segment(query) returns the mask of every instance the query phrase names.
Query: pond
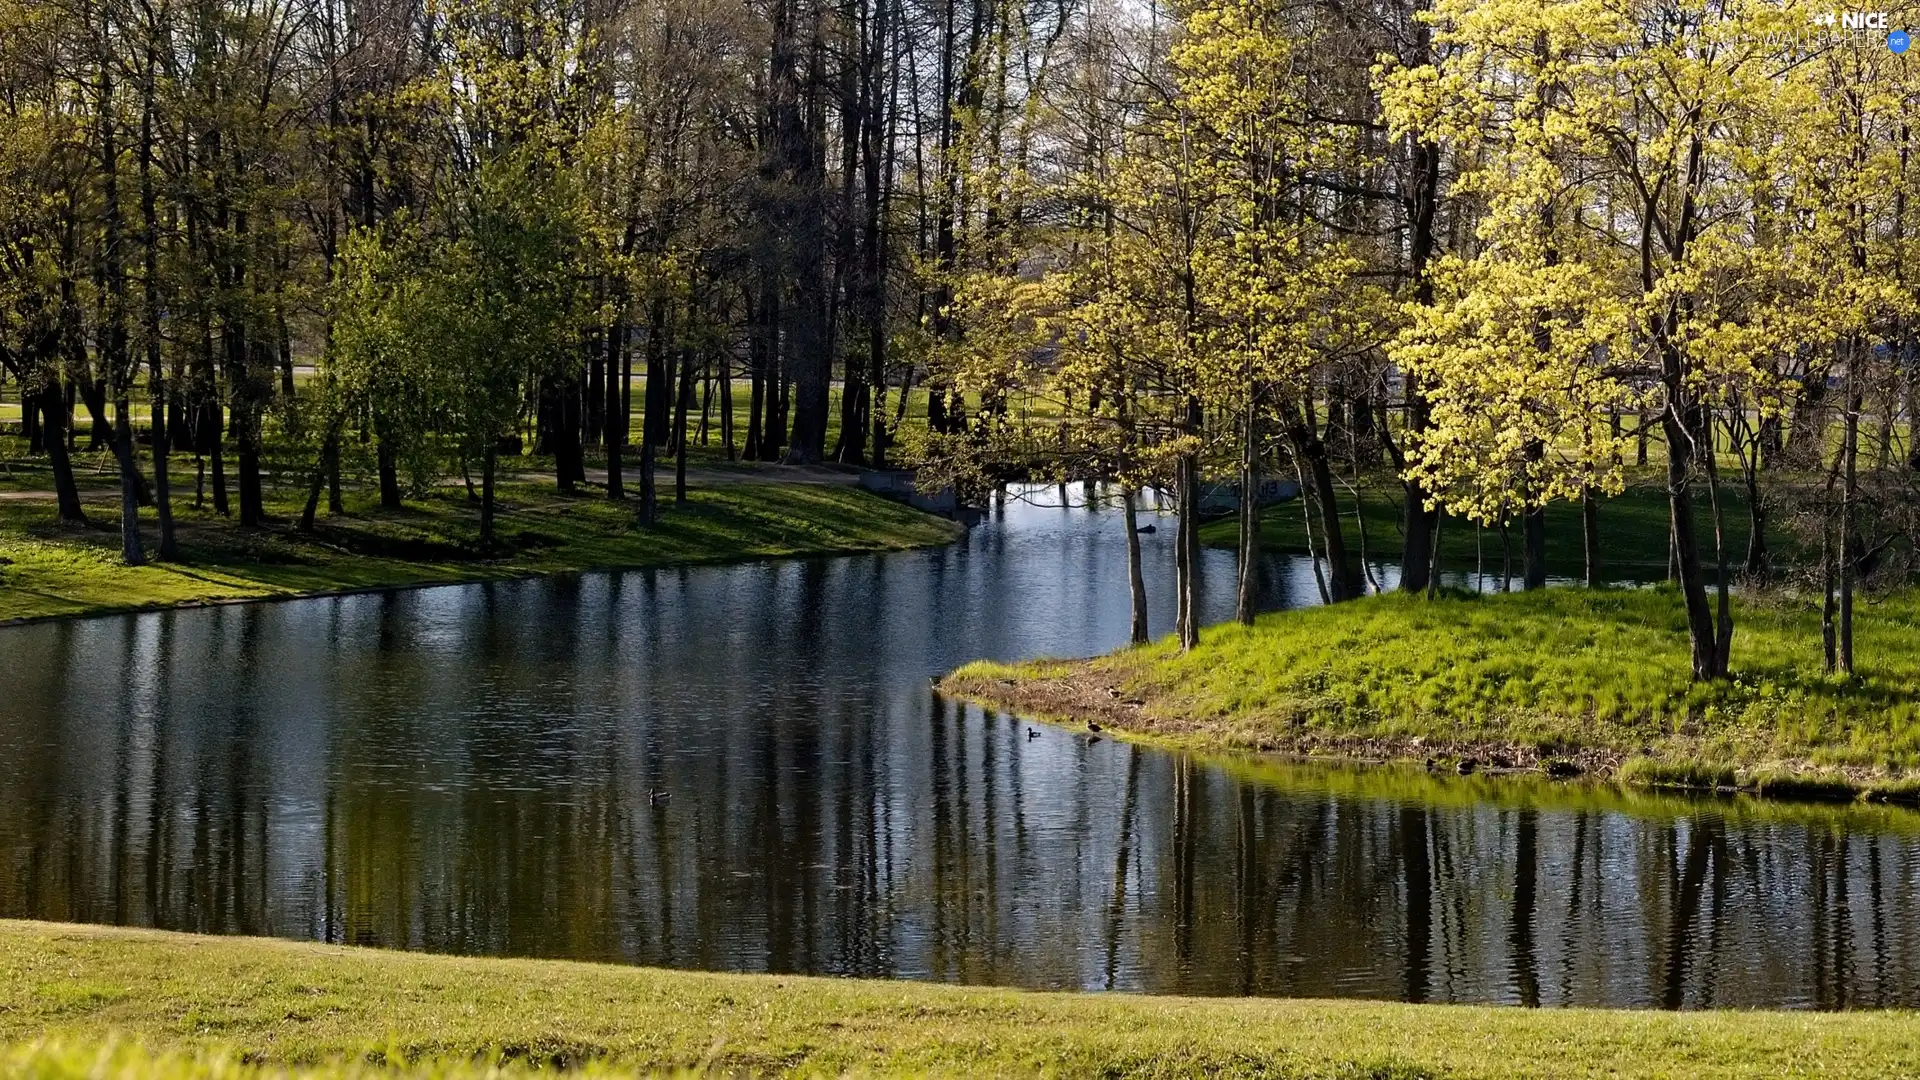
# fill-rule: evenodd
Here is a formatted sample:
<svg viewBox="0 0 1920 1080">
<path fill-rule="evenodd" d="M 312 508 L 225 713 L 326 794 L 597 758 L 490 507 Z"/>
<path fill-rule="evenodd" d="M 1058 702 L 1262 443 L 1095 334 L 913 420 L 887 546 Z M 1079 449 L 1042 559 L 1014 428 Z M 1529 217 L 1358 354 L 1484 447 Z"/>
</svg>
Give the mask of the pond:
<svg viewBox="0 0 1920 1080">
<path fill-rule="evenodd" d="M 1567 1005 L 1839 1007 L 1920 1005 L 1920 816 L 1888 810 L 1626 796 L 1602 786 L 1195 760 L 942 701 L 928 680 L 967 659 L 1090 654 L 1121 644 L 1128 619 L 1123 538 L 1115 513 L 1055 503 L 1050 488 L 1009 503 L 952 548 L 895 554 L 560 578 L 50 623 L 0 630 L 0 916 L 102 922 L 466 953 L 560 957 L 708 969 L 909 978 L 1032 987 Z M 1156 634 L 1171 626 L 1171 527 L 1143 538 Z M 1316 602 L 1310 564 L 1280 556 L 1267 567 L 1269 607 Z M 1207 552 L 1201 590 L 1210 620 L 1232 612 L 1233 554 Z"/>
</svg>

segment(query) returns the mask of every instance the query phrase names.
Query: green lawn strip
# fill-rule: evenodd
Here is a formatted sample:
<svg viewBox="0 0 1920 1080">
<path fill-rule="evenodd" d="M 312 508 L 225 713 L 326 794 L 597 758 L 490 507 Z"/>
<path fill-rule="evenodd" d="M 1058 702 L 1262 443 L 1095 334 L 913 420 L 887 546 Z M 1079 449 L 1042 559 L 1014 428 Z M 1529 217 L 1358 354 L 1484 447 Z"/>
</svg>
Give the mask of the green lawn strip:
<svg viewBox="0 0 1920 1080">
<path fill-rule="evenodd" d="M 1094 722 L 1141 737 L 1188 748 L 1381 758 L 1431 758 L 1536 767 L 1558 760 L 1643 783 L 1691 786 L 1737 783 L 1782 794 L 1913 798 L 1920 769 L 1920 591 L 1907 591 L 1861 604 L 1855 630 L 1861 673 L 1847 680 L 1824 675 L 1815 599 L 1785 594 L 1736 599 L 1732 680 L 1692 684 L 1682 606 L 1675 590 L 1561 588 L 1503 595 L 1377 596 L 1345 604 L 1261 616 L 1253 628 L 1230 624 L 1205 629 L 1198 647 L 1184 656 L 1167 640 L 1089 660 L 968 665 L 943 682 L 954 693 L 1053 719 Z"/>
<path fill-rule="evenodd" d="M 1618 496 L 1602 499 L 1598 513 L 1603 572 L 1615 578 L 1664 579 L 1668 559 L 1669 507 L 1664 487 L 1635 484 Z M 1442 571 L 1500 573 L 1503 557 L 1502 538 L 1498 528 L 1476 528 L 1472 521 L 1446 516 L 1441 528 Z M 1403 540 L 1401 491 L 1398 486 L 1369 483 L 1360 487 L 1368 559 L 1398 563 Z M 1545 509 L 1548 572 L 1573 578 L 1585 574 L 1585 549 L 1581 507 L 1575 502 L 1555 502 Z M 1291 501 L 1262 511 L 1262 545 L 1271 550 L 1301 553 L 1308 551 L 1301 504 Z M 1730 487 L 1721 493 L 1726 554 L 1731 568 L 1744 566 L 1749 524 L 1744 494 Z M 1238 539 L 1238 521 L 1230 517 L 1202 525 L 1201 542 L 1214 547 L 1235 547 Z M 1359 556 L 1360 535 L 1351 492 L 1342 492 L 1343 536 L 1350 556 Z M 1703 494 L 1697 499 L 1696 516 L 1704 556 L 1710 568 L 1714 558 L 1711 510 Z M 1521 522 L 1515 520 L 1508 529 L 1515 576 L 1522 572 Z M 1776 556 L 1784 555 L 1784 539 L 1769 532 Z M 1315 549 L 1324 553 L 1324 544 L 1316 537 Z"/>
<path fill-rule="evenodd" d="M 478 510 L 459 489 L 447 489 L 386 512 L 364 493 L 352 495 L 344 518 L 321 516 L 311 536 L 295 531 L 296 502 L 270 501 L 277 522 L 258 529 L 239 529 L 226 519 L 183 503 L 178 515 L 183 559 L 131 568 L 119 562 L 118 518 L 109 504 L 90 503 L 88 527 L 61 526 L 47 501 L 0 503 L 0 620 L 93 613 L 180 604 L 487 580 L 577 570 L 656 567 L 783 556 L 902 549 L 945 542 L 957 535 L 954 524 L 853 489 L 799 484 L 733 484 L 693 492 L 683 508 L 663 498 L 661 520 L 649 529 L 637 525 L 632 501 L 613 503 L 590 493 L 566 498 L 545 484 L 503 485 L 497 526 L 500 551 L 484 558 L 478 548 Z M 150 511 L 141 520 L 149 552 L 158 536 Z"/>
<path fill-rule="evenodd" d="M 111 1039 L 162 1056 L 179 1075 L 198 1074 L 195 1061 L 255 1062 L 274 1068 L 342 1062 L 404 1062 L 431 1076 L 483 1075 L 484 1068 L 444 1062 L 600 1063 L 602 1070 L 822 1074 L 1347 1077 L 1758 1077 L 1910 1074 L 1920 1067 L 1911 1014 L 1553 1010 L 1311 1000 L 1221 999 L 1032 992 L 897 982 L 697 973 L 548 961 L 446 957 L 288 942 L 0 921 L 0 1041 L 13 1044 L 11 1061 L 54 1061 L 40 1076 L 90 1075 L 56 1067 Z"/>
</svg>

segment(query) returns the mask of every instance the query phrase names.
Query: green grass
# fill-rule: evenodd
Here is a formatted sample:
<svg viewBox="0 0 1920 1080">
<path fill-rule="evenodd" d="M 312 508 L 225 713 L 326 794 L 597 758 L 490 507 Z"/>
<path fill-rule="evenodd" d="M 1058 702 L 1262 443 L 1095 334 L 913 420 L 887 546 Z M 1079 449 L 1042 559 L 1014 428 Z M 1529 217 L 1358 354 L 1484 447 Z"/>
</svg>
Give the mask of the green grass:
<svg viewBox="0 0 1920 1080">
<path fill-rule="evenodd" d="M 1871 787 L 1881 795 L 1909 798 L 1920 770 L 1920 590 L 1862 603 L 1855 626 L 1860 673 L 1849 679 L 1823 675 L 1817 606 L 1809 599 L 1782 593 L 1735 601 L 1734 679 L 1693 685 L 1681 602 L 1675 590 L 1660 589 L 1559 589 L 1491 596 L 1451 594 L 1435 600 L 1391 594 L 1334 606 L 1264 615 L 1252 628 L 1231 624 L 1206 629 L 1197 648 L 1183 656 L 1168 640 L 1085 661 L 971 665 L 950 676 L 945 686 L 957 693 L 1056 718 L 1093 719 L 1114 729 L 1190 747 L 1388 758 L 1473 756 L 1482 766 L 1503 756 L 1519 767 L 1568 756 L 1584 767 L 1644 783 L 1710 785 L 1731 780 L 1780 793 L 1827 794 Z"/>
<path fill-rule="evenodd" d="M 1419 1078 L 1889 1076 L 1920 1070 L 1911 1014 L 1549 1010 L 1340 1001 L 1213 999 L 1045 993 L 890 982 L 678 972 L 561 962 L 444 957 L 252 939 L 214 938 L 46 924 L 0 922 L 0 1046 L 0 1073 L 38 1077 L 153 1076 L 362 1075 L 483 1076 L 538 1066 L 579 1068 L 596 1075 L 693 1070 L 731 1074 L 999 1075 Z"/>
<path fill-rule="evenodd" d="M 1629 487 L 1620 495 L 1601 500 L 1598 517 L 1603 552 L 1602 569 L 1608 577 L 1644 580 L 1664 578 L 1669 556 L 1669 508 L 1664 488 L 1642 483 Z M 1501 573 L 1502 541 L 1498 528 L 1478 528 L 1469 520 L 1446 516 L 1441 529 L 1441 553 L 1444 572 L 1472 572 L 1477 566 L 1490 576 Z M 1395 483 L 1369 482 L 1360 487 L 1366 530 L 1366 549 L 1369 559 L 1398 562 L 1403 541 L 1401 488 Z M 1578 503 L 1556 502 L 1545 509 L 1547 562 L 1549 573 L 1576 578 L 1585 574 L 1585 551 L 1581 509 Z M 1300 503 L 1292 502 L 1263 511 L 1261 541 L 1267 549 L 1305 553 L 1307 545 Z M 1721 494 L 1726 551 L 1729 564 L 1736 569 L 1744 564 L 1749 527 L 1745 495 L 1728 484 Z M 1238 523 L 1229 517 L 1202 526 L 1201 541 L 1210 546 L 1231 548 L 1237 545 Z M 1352 493 L 1342 492 L 1343 536 L 1350 556 L 1358 557 L 1360 540 Z M 1702 492 L 1697 498 L 1696 515 L 1703 554 L 1710 566 L 1713 560 L 1711 511 Z M 1515 577 L 1522 573 L 1521 527 L 1517 519 L 1508 528 Z M 1769 541 L 1777 547 L 1784 541 L 1770 532 Z"/>
<path fill-rule="evenodd" d="M 49 501 L 0 501 L 0 620 L 82 614 L 179 604 L 471 581 L 590 569 L 633 568 L 839 552 L 894 550 L 945 542 L 957 535 L 953 524 L 854 489 L 800 484 L 740 483 L 690 491 L 690 505 L 675 508 L 668 485 L 660 523 L 649 529 L 636 525 L 633 502 L 612 503 L 591 493 L 566 498 L 545 483 L 503 485 L 496 527 L 501 550 L 484 558 L 478 548 L 478 510 L 458 488 L 436 491 L 393 512 L 381 510 L 367 493 L 350 493 L 343 518 L 321 517 L 312 536 L 290 526 L 299 510 L 289 491 L 267 508 L 279 521 L 259 529 L 243 529 L 192 505 L 190 486 L 176 502 L 183 559 L 133 568 L 120 564 L 117 505 L 91 503 L 88 527 L 59 526 Z M 149 511 L 141 519 L 149 552 L 157 538 L 157 525 Z"/>
</svg>

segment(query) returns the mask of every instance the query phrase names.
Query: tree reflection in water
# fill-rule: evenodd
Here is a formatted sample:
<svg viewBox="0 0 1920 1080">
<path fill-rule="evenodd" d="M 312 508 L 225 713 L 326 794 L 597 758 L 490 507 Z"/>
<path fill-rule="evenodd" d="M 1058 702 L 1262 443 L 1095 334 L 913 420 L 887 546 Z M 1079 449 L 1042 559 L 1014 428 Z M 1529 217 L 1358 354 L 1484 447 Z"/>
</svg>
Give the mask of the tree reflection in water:
<svg viewBox="0 0 1920 1080">
<path fill-rule="evenodd" d="M 461 952 L 553 956 L 715 969 L 871 975 L 1046 987 L 1664 1007 L 1920 1005 L 1920 816 L 1889 810 L 1689 801 L 1502 780 L 1207 763 L 1020 721 L 935 698 L 926 677 L 976 656 L 1077 655 L 1114 647 L 1126 634 L 1123 538 L 1103 513 L 1015 504 L 956 549 L 898 555 L 558 579 L 39 625 L 0 632 L 0 915 L 148 925 Z M 1304 562 L 1275 559 L 1268 604 L 1304 602 L 1314 590 Z M 1231 556 L 1211 552 L 1205 576 L 1210 617 L 1231 614 Z M 1150 576 L 1157 630 L 1171 614 L 1168 574 Z M 1152 571 L 1169 564 L 1166 531 L 1142 538 Z"/>
</svg>

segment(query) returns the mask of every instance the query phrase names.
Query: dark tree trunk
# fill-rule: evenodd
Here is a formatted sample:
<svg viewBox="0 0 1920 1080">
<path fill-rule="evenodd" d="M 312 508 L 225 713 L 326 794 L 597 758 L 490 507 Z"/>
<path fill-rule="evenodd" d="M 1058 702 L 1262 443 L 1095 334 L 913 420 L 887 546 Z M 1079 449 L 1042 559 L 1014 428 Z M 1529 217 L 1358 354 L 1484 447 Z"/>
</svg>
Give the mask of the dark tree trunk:
<svg viewBox="0 0 1920 1080">
<path fill-rule="evenodd" d="M 300 516 L 299 529 L 303 532 L 311 532 L 314 528 L 320 495 L 329 478 L 337 471 L 340 432 L 337 420 L 329 429 L 323 444 L 321 453 L 310 480 L 308 493 Z"/>
<path fill-rule="evenodd" d="M 1586 487 L 1582 494 L 1582 510 L 1583 540 L 1585 556 L 1585 580 L 1588 588 L 1599 588 L 1602 583 L 1602 556 L 1600 548 L 1597 495 L 1591 487 Z"/>
<path fill-rule="evenodd" d="M 764 304 L 754 307 L 751 317 L 752 331 L 749 341 L 749 371 L 750 389 L 744 455 L 750 461 L 762 459 L 762 432 L 766 393 L 767 354 Z"/>
<path fill-rule="evenodd" d="M 1410 228 L 1409 270 L 1414 280 L 1415 303 L 1431 306 L 1434 296 L 1430 267 L 1439 246 L 1435 228 L 1440 194 L 1440 147 L 1434 142 L 1413 140 L 1407 174 L 1409 184 L 1404 209 Z M 1403 480 L 1403 537 L 1400 590 L 1407 593 L 1419 593 L 1429 588 L 1437 512 L 1425 506 L 1429 493 L 1415 480 Z M 1429 405 L 1416 378 L 1403 375 L 1406 416 L 1405 441 L 1418 439 L 1431 423 Z M 1416 20 L 1410 63 L 1417 67 L 1431 62 L 1431 27 Z M 1396 451 L 1394 463 L 1405 476 L 1403 456 Z M 1389 431 L 1385 424 L 1380 428 L 1384 437 Z"/>
<path fill-rule="evenodd" d="M 479 543 L 482 553 L 491 553 L 494 547 L 495 517 L 495 479 L 498 448 L 495 440 L 490 440 L 484 452 L 481 503 Z"/>
<path fill-rule="evenodd" d="M 139 527 L 141 480 L 134 444 L 129 399 L 133 370 L 130 360 L 125 308 L 127 295 L 122 245 L 122 220 L 118 181 L 117 121 L 114 117 L 112 70 L 102 55 L 99 70 L 101 101 L 100 118 L 103 227 L 102 248 L 105 300 L 109 314 L 102 344 L 106 371 L 116 403 L 113 447 L 120 479 L 122 561 L 130 567 L 145 563 Z M 110 29 L 102 26 L 103 41 Z"/>
<path fill-rule="evenodd" d="M 68 451 L 64 389 L 57 379 L 48 381 L 36 395 L 42 411 L 45 447 L 54 479 L 59 521 L 84 525 L 86 519 L 79 497 Z"/>
<path fill-rule="evenodd" d="M 551 376 L 543 381 L 543 400 L 549 448 L 555 459 L 556 479 L 559 491 L 570 495 L 585 478 L 580 409 L 582 390 L 575 373 L 567 376 Z"/>
<path fill-rule="evenodd" d="M 1864 358 L 1865 348 L 1858 340 L 1852 343 L 1847 380 L 1848 387 L 1842 449 L 1843 473 L 1837 552 L 1839 593 L 1838 662 L 1840 672 L 1851 676 L 1855 670 L 1853 620 L 1855 583 L 1858 567 L 1857 549 L 1859 545 L 1857 515 L 1859 497 L 1858 474 L 1859 421 L 1863 405 L 1861 378 L 1857 370 Z"/>
<path fill-rule="evenodd" d="M 732 352 L 723 352 L 719 359 L 721 370 L 719 374 L 720 394 L 720 428 L 727 461 L 731 462 L 736 459 L 735 442 L 735 416 L 732 380 L 733 373 L 732 369 L 733 357 Z"/>
<path fill-rule="evenodd" d="M 376 416 L 376 455 L 381 507 L 390 510 L 399 510 L 402 504 L 397 468 L 397 456 L 387 435 L 385 423 Z"/>
<path fill-rule="evenodd" d="M 605 436 L 607 467 L 607 499 L 624 500 L 624 451 L 629 439 L 631 362 L 625 320 L 623 315 L 616 318 L 607 338 L 606 361 L 608 382 L 605 409 L 606 413 Z"/>
<path fill-rule="evenodd" d="M 1257 609 L 1261 567 L 1260 562 L 1260 431 L 1257 394 L 1250 394 L 1243 426 L 1244 441 L 1241 467 L 1239 509 L 1239 566 L 1236 611 L 1237 620 L 1246 626 L 1254 623 Z"/>
<path fill-rule="evenodd" d="M 1523 543 L 1523 581 L 1525 590 L 1544 589 L 1547 577 L 1545 543 L 1545 516 L 1543 507 L 1529 507 L 1524 513 L 1522 521 Z"/>
<path fill-rule="evenodd" d="M 169 468 L 171 424 L 174 405 L 163 360 L 160 324 L 158 199 L 152 174 L 154 162 L 155 69 L 156 61 L 153 46 L 149 43 L 144 64 L 142 119 L 139 159 L 143 240 L 143 331 L 149 378 L 155 504 L 160 534 L 157 553 L 162 560 L 178 559 L 177 539 L 172 510 Z"/>
<path fill-rule="evenodd" d="M 686 481 L 688 446 L 688 416 L 694 396 L 694 348 L 690 346 L 682 350 L 679 384 L 680 391 L 674 417 L 675 475 L 675 506 L 683 506 L 688 502 Z"/>
<path fill-rule="evenodd" d="M 672 378 L 666 355 L 668 316 L 665 300 L 655 300 L 650 317 L 646 348 L 646 379 L 642 441 L 655 446 L 664 445 L 670 433 L 668 412 L 671 405 Z"/>
<path fill-rule="evenodd" d="M 1715 621 L 1706 596 L 1695 523 L 1691 489 L 1692 441 L 1687 428 L 1697 428 L 1697 411 L 1684 407 L 1690 392 L 1683 384 L 1683 366 L 1676 343 L 1662 342 L 1663 376 L 1670 405 L 1662 413 L 1663 432 L 1667 447 L 1667 478 L 1669 490 L 1670 526 L 1676 575 L 1683 595 L 1691 643 L 1693 677 L 1698 680 L 1712 679 L 1723 673 Z M 1680 415 L 1684 408 L 1688 422 L 1684 427 Z"/>
<path fill-rule="evenodd" d="M 1308 414 L 1297 403 L 1289 407 L 1287 436 L 1294 453 L 1304 464 L 1305 478 L 1312 488 L 1302 496 L 1310 495 L 1317 512 L 1330 573 L 1329 600 L 1338 602 L 1358 597 L 1362 592 L 1359 579 L 1349 559 L 1345 546 L 1333 476 L 1325 447 Z"/>
<path fill-rule="evenodd" d="M 1176 632 L 1182 653 L 1188 651 L 1198 644 L 1199 630 L 1197 625 L 1195 567 L 1192 557 L 1193 546 L 1188 543 L 1189 533 L 1197 529 L 1198 505 L 1197 489 L 1199 481 L 1197 462 L 1192 454 L 1183 454 L 1177 464 L 1176 494 L 1178 518 L 1176 536 Z"/>
<path fill-rule="evenodd" d="M 1745 488 L 1749 521 L 1748 543 L 1745 558 L 1745 573 L 1763 584 L 1771 575 L 1771 560 L 1766 537 L 1766 513 L 1758 482 L 1757 461 L 1750 461 L 1744 471 Z"/>
<path fill-rule="evenodd" d="M 1142 557 L 1139 533 L 1136 490 L 1129 485 L 1123 494 L 1125 516 L 1130 606 L 1130 641 L 1134 644 L 1145 644 L 1149 639 L 1147 600 L 1143 576 Z"/>
</svg>

